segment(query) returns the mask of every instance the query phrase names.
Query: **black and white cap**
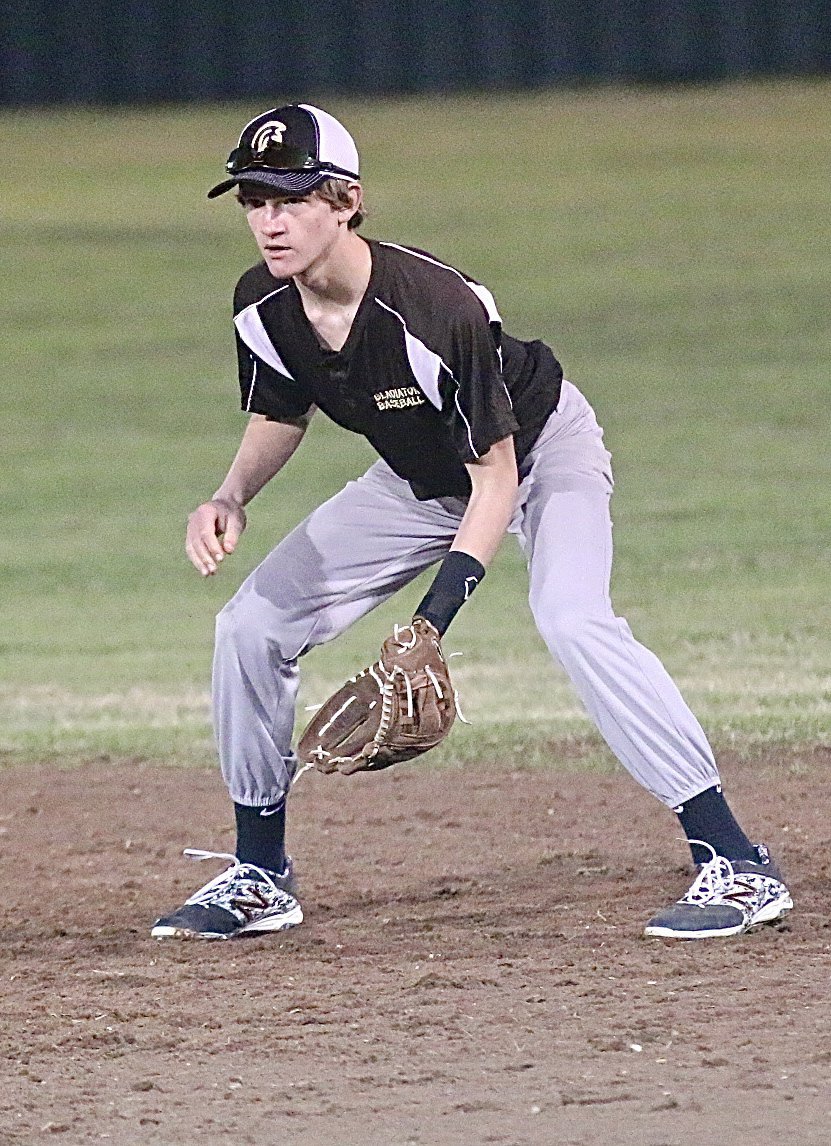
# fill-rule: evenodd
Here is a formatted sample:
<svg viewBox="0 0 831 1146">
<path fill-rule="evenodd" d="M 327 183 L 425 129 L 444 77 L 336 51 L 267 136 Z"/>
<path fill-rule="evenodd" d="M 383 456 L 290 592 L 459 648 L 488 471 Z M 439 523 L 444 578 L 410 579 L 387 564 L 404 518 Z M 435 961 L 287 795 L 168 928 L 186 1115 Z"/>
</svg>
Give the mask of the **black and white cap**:
<svg viewBox="0 0 831 1146">
<path fill-rule="evenodd" d="M 271 189 L 279 193 L 308 194 L 330 177 L 352 181 L 359 181 L 359 157 L 354 141 L 343 125 L 327 112 L 307 104 L 292 104 L 267 111 L 252 119 L 245 127 L 226 164 L 229 177 L 208 192 L 208 198 L 217 197 L 241 183 L 251 184 Z"/>
</svg>

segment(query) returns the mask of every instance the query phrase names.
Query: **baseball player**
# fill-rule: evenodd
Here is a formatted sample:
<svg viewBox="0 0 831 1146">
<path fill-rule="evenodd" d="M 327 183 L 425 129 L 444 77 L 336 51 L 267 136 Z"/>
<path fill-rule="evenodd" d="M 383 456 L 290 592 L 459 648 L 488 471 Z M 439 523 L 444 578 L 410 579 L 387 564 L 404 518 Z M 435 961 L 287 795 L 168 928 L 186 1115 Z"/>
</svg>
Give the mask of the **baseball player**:
<svg viewBox="0 0 831 1146">
<path fill-rule="evenodd" d="M 793 906 L 789 892 L 765 847 L 749 840 L 729 809 L 707 737 L 657 657 L 638 642 L 610 602 L 612 473 L 601 430 L 586 397 L 567 380 L 548 345 L 505 335 L 489 289 L 430 253 L 358 235 L 364 214 L 357 149 L 345 127 L 325 111 L 303 103 L 268 110 L 247 123 L 227 162 L 227 176 L 208 197 L 235 191 L 262 257 L 237 283 L 234 306 L 242 407 L 250 415 L 237 453 L 218 491 L 189 516 L 186 550 L 197 571 L 210 577 L 236 548 L 246 524 L 245 508 L 292 456 L 317 410 L 370 442 L 380 458 L 279 542 L 218 616 L 213 681 L 215 728 L 222 773 L 235 807 L 236 853 L 192 852 L 198 858 L 226 858 L 226 868 L 152 928 L 153 936 L 219 938 L 287 928 L 303 921 L 284 844 L 286 800 L 298 761 L 292 747 L 300 657 L 339 634 L 430 566 L 438 570 L 416 613 L 442 634 L 481 581 L 507 530 L 516 534 L 528 559 L 531 614 L 550 652 L 564 668 L 606 743 L 633 777 L 679 817 L 699 871 L 687 893 L 648 922 L 646 935 L 687 938 L 734 935 L 779 918 Z"/>
</svg>

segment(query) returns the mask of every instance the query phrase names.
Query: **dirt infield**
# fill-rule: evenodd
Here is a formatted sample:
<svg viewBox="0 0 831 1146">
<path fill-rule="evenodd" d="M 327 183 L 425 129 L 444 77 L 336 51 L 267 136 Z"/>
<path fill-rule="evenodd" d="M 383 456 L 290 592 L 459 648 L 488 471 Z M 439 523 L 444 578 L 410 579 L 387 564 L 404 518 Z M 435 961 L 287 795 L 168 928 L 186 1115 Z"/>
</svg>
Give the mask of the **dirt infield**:
<svg viewBox="0 0 831 1146">
<path fill-rule="evenodd" d="M 797 907 L 787 923 L 733 940 L 685 944 L 643 939 L 639 932 L 653 909 L 679 895 L 691 878 L 675 821 L 622 773 L 431 771 L 410 764 L 374 777 L 303 777 L 294 794 L 289 846 L 297 858 L 307 922 L 284 935 L 214 943 L 156 942 L 147 937 L 154 916 L 180 902 L 219 866 L 181 859 L 182 846 L 232 849 L 228 805 L 217 773 L 116 762 L 73 770 L 13 769 L 0 772 L 3 909 L 1 1142 L 217 1143 L 360 1146 L 517 1144 L 676 1146 L 831 1141 L 831 1025 L 827 996 L 831 962 L 831 886 L 826 781 L 831 750 L 723 763 L 734 805 L 785 864 Z"/>
</svg>

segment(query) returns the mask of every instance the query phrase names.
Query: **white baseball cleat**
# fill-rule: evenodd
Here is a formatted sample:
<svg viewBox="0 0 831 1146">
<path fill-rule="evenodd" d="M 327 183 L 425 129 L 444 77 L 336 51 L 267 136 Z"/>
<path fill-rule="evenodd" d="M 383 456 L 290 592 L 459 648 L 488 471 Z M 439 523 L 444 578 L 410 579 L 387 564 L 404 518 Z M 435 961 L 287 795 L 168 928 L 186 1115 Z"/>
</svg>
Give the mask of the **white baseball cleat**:
<svg viewBox="0 0 831 1146">
<path fill-rule="evenodd" d="M 289 858 L 283 873 L 275 874 L 250 863 L 243 863 L 234 855 L 188 849 L 185 853 L 200 859 L 218 858 L 231 861 L 231 865 L 188 898 L 183 906 L 169 915 L 159 918 L 151 928 L 151 938 L 226 939 L 256 932 L 279 931 L 301 924 L 303 917 L 302 908 L 293 894 L 293 867 Z"/>
</svg>

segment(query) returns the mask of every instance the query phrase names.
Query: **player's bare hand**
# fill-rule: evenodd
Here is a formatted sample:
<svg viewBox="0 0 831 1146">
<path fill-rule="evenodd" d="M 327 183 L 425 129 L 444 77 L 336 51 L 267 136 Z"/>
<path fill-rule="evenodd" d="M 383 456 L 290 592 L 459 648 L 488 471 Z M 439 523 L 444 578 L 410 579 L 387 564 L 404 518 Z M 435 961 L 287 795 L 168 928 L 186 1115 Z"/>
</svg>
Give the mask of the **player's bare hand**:
<svg viewBox="0 0 831 1146">
<path fill-rule="evenodd" d="M 186 538 L 186 552 L 194 567 L 204 576 L 215 574 L 224 557 L 233 552 L 246 525 L 246 513 L 240 505 L 220 500 L 213 500 L 200 505 L 188 518 Z"/>
</svg>

